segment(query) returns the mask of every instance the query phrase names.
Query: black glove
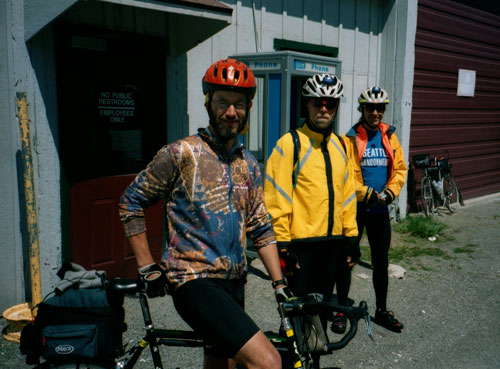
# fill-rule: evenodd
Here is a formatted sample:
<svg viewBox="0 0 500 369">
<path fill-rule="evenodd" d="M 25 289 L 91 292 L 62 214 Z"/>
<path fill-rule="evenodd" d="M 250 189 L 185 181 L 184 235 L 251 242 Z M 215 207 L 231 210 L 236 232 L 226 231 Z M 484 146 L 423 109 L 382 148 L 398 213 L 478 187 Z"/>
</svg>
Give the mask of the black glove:
<svg viewBox="0 0 500 369">
<path fill-rule="evenodd" d="M 275 297 L 277 302 L 279 303 L 284 302 L 291 298 L 293 298 L 293 295 L 288 286 L 286 279 L 282 279 L 277 281 L 273 282 L 273 287 L 280 285 L 282 285 L 281 287 L 277 288 L 275 288 Z"/>
<path fill-rule="evenodd" d="M 167 287 L 167 279 L 164 270 L 156 263 L 144 266 L 138 269 L 138 279 L 146 293 L 147 293 L 148 297 L 152 298 L 160 296 L 164 296 L 168 292 Z"/>
<path fill-rule="evenodd" d="M 344 237 L 344 242 L 346 250 L 347 255 L 351 257 L 351 262 L 357 263 L 360 259 L 361 255 L 358 237 Z"/>
<path fill-rule="evenodd" d="M 372 205 L 378 203 L 379 201 L 378 193 L 373 188 L 369 188 L 366 194 L 365 199 L 365 203 L 368 205 Z"/>
<path fill-rule="evenodd" d="M 278 251 L 282 273 L 289 276 L 293 275 L 294 272 L 297 267 L 298 261 L 297 256 L 289 248 L 290 242 L 278 242 Z"/>
<path fill-rule="evenodd" d="M 392 192 L 386 189 L 381 193 L 383 194 L 380 194 L 380 198 L 384 200 L 383 204 L 385 205 L 389 205 L 394 199 Z"/>
</svg>

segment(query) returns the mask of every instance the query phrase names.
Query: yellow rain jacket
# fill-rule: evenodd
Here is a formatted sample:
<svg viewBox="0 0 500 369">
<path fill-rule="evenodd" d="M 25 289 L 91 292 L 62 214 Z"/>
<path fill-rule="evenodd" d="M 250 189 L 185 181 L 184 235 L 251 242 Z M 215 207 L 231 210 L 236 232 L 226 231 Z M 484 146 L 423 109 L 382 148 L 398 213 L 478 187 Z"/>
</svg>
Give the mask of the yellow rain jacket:
<svg viewBox="0 0 500 369">
<path fill-rule="evenodd" d="M 382 122 L 379 125 L 382 136 L 382 144 L 386 152 L 388 158 L 389 176 L 386 186 L 387 191 L 393 200 L 398 196 L 405 183 L 407 175 L 407 168 L 402 149 L 395 133 L 395 127 Z M 364 184 L 360 163 L 367 145 L 368 139 L 366 131 L 361 122 L 357 123 L 343 136 L 347 149 L 348 156 L 350 157 L 356 180 L 356 193 L 358 202 L 367 203 L 370 196 L 373 190 Z"/>
<path fill-rule="evenodd" d="M 267 163 L 265 185 L 265 201 L 266 207 L 272 218 L 276 240 L 280 242 L 289 242 L 293 240 L 308 241 L 316 241 L 357 236 L 355 182 L 348 157 L 342 144 L 337 136 L 332 133 L 323 138 L 323 134 L 312 131 L 309 126 L 305 125 L 297 130 L 300 143 L 300 154 L 294 169 L 294 142 L 292 135 L 288 133 L 282 136 L 278 141 Z M 295 189 L 292 182 L 293 170 L 297 171 L 297 180 Z"/>
</svg>

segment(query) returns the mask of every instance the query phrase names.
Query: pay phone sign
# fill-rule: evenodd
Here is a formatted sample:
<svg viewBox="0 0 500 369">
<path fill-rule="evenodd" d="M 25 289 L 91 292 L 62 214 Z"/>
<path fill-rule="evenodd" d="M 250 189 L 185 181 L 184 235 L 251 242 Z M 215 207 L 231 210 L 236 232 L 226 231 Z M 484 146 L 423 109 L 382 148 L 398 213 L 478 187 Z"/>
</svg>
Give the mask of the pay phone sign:
<svg viewBox="0 0 500 369">
<path fill-rule="evenodd" d="M 297 70 L 309 72 L 334 74 L 336 69 L 334 66 L 330 65 L 323 64 L 305 61 L 296 59 L 295 61 L 294 59 L 294 69 Z"/>
<path fill-rule="evenodd" d="M 253 71 L 266 70 L 277 70 L 281 69 L 281 65 L 279 61 L 270 60 L 266 60 L 260 61 L 262 60 L 259 60 L 255 61 L 251 61 L 247 63 L 248 67 Z"/>
</svg>

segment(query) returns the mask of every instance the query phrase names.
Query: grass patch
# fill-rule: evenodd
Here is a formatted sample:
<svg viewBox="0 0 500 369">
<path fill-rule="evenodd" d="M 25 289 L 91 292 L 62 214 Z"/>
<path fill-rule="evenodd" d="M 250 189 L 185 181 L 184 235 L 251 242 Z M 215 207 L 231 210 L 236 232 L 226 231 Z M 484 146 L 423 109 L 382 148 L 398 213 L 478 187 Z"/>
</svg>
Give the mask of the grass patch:
<svg viewBox="0 0 500 369">
<path fill-rule="evenodd" d="M 410 259 L 417 257 L 423 257 L 427 256 L 432 257 L 438 257 L 447 260 L 453 259 L 447 253 L 447 252 L 439 248 L 431 247 L 423 247 L 417 246 L 413 247 L 403 246 L 392 246 L 389 251 L 389 259 L 390 263 L 397 263 L 404 262 L 411 263 Z M 361 245 L 360 247 L 363 259 L 369 263 L 371 262 L 371 255 L 369 246 Z"/>
<path fill-rule="evenodd" d="M 396 232 L 409 234 L 416 237 L 425 238 L 434 237 L 442 235 L 447 226 L 444 224 L 434 219 L 427 217 L 417 216 L 413 216 L 409 215 L 400 222 L 395 224 L 393 228 Z"/>
<path fill-rule="evenodd" d="M 458 247 L 453 249 L 453 252 L 456 254 L 471 254 L 475 252 L 475 249 L 479 246 L 476 244 L 468 244 L 463 247 Z"/>
</svg>

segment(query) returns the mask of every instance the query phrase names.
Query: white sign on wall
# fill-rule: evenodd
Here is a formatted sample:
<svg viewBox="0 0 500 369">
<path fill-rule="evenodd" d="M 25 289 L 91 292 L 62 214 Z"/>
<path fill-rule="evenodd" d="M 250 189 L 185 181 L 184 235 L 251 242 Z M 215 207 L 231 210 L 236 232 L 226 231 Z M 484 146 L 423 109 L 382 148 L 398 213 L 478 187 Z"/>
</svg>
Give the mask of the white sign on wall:
<svg viewBox="0 0 500 369">
<path fill-rule="evenodd" d="M 472 97 L 474 96 L 475 89 L 476 71 L 474 70 L 459 69 L 458 73 L 458 77 L 457 96 Z"/>
</svg>

